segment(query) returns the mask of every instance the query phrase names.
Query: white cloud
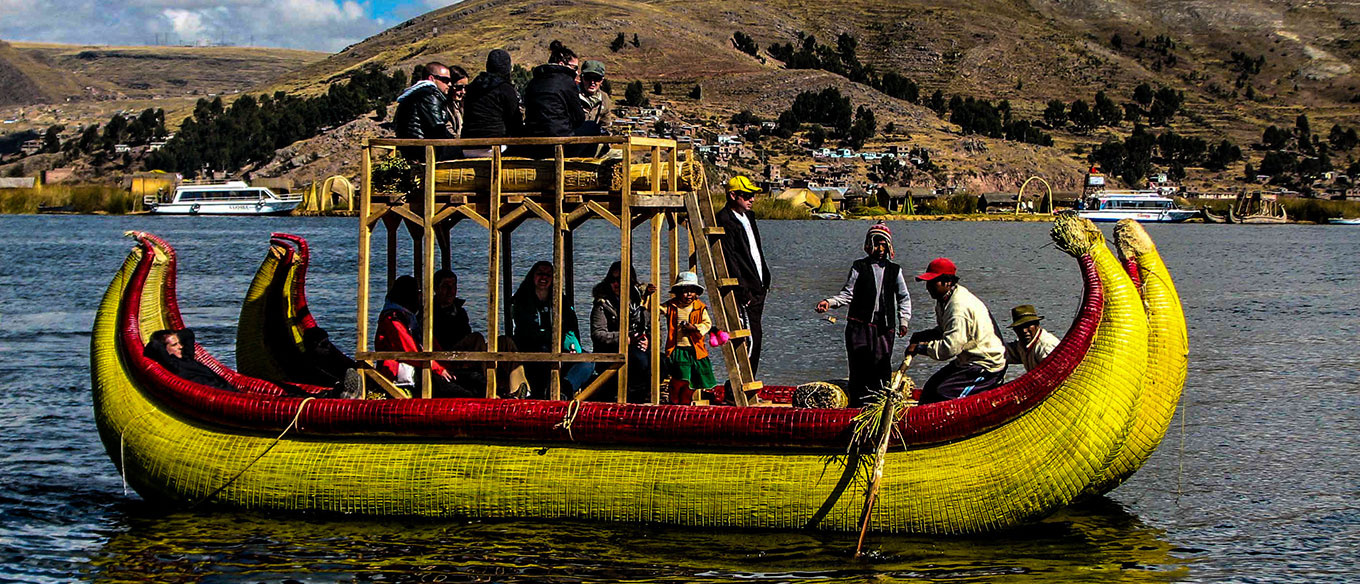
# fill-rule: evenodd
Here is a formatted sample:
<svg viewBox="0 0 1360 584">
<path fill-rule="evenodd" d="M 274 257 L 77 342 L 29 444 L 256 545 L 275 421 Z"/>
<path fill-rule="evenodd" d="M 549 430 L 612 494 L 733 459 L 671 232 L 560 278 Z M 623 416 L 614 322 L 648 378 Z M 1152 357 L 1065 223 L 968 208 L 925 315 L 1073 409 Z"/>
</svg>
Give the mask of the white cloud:
<svg viewBox="0 0 1360 584">
<path fill-rule="evenodd" d="M 131 0 L 120 2 L 101 0 L 0 0 L 0 40 L 139 45 L 163 41 L 187 44 L 206 42 L 335 51 L 379 32 L 388 25 L 373 16 L 370 3 L 351 0 Z"/>
</svg>

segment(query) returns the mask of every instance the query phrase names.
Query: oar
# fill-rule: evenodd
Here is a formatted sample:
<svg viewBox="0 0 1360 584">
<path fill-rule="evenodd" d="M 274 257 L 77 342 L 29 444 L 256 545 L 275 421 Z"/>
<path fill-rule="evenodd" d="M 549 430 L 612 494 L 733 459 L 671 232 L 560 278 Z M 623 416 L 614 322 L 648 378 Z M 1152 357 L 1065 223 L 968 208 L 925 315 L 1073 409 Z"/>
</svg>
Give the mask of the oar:
<svg viewBox="0 0 1360 584">
<path fill-rule="evenodd" d="M 907 354 L 898 370 L 893 374 L 890 387 L 883 397 L 884 402 L 880 419 L 880 429 L 875 454 L 875 460 L 861 517 L 861 528 L 855 553 L 856 560 L 862 555 L 862 548 L 867 531 L 871 513 L 879 491 L 887 451 L 895 420 L 895 412 L 897 404 L 905 400 L 901 395 L 902 387 L 907 379 L 906 372 L 912 360 L 912 354 Z"/>
</svg>

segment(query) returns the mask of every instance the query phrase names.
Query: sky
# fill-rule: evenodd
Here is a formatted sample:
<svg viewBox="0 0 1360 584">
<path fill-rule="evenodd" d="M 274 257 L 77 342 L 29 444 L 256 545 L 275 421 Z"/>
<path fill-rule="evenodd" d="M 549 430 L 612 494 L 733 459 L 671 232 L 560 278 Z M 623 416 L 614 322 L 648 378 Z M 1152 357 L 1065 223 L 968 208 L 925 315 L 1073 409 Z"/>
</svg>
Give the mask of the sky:
<svg viewBox="0 0 1360 584">
<path fill-rule="evenodd" d="M 105 45 L 204 44 L 275 47 L 335 52 L 413 17 L 453 3 L 458 0 L 220 0 L 0 0 L 0 40 Z"/>
</svg>

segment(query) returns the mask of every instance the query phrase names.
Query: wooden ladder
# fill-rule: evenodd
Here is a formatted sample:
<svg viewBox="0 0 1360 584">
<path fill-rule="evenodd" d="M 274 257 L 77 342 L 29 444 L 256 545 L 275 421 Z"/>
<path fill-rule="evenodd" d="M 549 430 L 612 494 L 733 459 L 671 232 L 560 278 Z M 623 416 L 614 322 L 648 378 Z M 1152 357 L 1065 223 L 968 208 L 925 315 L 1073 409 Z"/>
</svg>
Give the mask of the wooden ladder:
<svg viewBox="0 0 1360 584">
<path fill-rule="evenodd" d="M 729 383 L 736 406 L 748 406 L 753 400 L 754 393 L 764 385 L 755 379 L 749 359 L 749 352 L 752 342 L 750 331 L 741 324 L 734 290 L 739 286 L 738 280 L 729 275 L 721 241 L 725 232 L 723 227 L 718 226 L 708 190 L 700 188 L 686 193 L 687 225 L 714 309 L 712 314 L 716 327 L 730 334 L 730 342 L 723 344 L 722 348 L 729 375 Z"/>
</svg>

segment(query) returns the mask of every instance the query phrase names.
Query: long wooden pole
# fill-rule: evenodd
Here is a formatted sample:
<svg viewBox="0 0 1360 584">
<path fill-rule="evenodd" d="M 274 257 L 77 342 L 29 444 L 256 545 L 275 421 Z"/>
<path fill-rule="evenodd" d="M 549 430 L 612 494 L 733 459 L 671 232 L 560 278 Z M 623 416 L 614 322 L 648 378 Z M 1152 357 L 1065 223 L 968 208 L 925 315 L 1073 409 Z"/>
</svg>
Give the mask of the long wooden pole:
<svg viewBox="0 0 1360 584">
<path fill-rule="evenodd" d="M 563 322 L 562 315 L 564 291 L 564 281 L 565 243 L 563 237 L 563 232 L 565 225 L 564 209 L 565 187 L 564 147 L 560 144 L 555 146 L 555 174 L 553 235 L 554 272 L 552 296 L 553 305 L 551 335 L 552 345 L 549 349 L 551 353 L 558 354 L 562 353 L 563 333 Z M 555 361 L 552 366 L 549 382 L 550 391 L 548 399 L 557 400 L 561 398 L 561 361 Z"/>
<path fill-rule="evenodd" d="M 501 203 L 501 148 L 493 147 L 492 152 L 488 206 L 489 251 L 488 256 L 488 303 L 487 316 L 488 322 L 487 335 L 488 352 L 499 352 L 500 320 L 500 303 L 502 292 L 500 272 L 508 267 L 508 257 L 504 258 L 507 264 L 503 267 L 502 233 L 499 226 Z M 486 390 L 485 398 L 491 399 L 497 397 L 497 362 L 488 361 L 485 368 Z M 507 237 L 505 243 L 508 249 L 509 242 Z M 510 388 L 511 392 L 518 388 Z"/>
<path fill-rule="evenodd" d="M 435 169 L 436 161 L 434 146 L 426 146 L 425 153 L 424 184 L 421 233 L 422 247 L 417 255 L 420 261 L 420 279 L 423 317 L 421 321 L 421 347 L 426 350 L 433 350 L 433 281 L 435 250 L 435 229 L 433 220 L 435 200 Z M 421 397 L 425 399 L 432 398 L 433 360 L 422 367 L 422 380 Z"/>
<path fill-rule="evenodd" d="M 357 352 L 362 353 L 368 351 L 368 328 L 370 261 L 372 231 L 373 227 L 369 222 L 371 194 L 372 163 L 369 139 L 365 138 L 362 145 L 362 153 L 361 172 L 362 176 L 360 209 L 359 213 L 358 274 L 356 306 L 357 306 L 357 318 L 356 329 L 357 333 L 356 348 Z M 360 379 L 362 397 L 366 397 L 367 388 L 364 375 Z M 349 204 L 354 205 L 352 196 Z"/>
</svg>

